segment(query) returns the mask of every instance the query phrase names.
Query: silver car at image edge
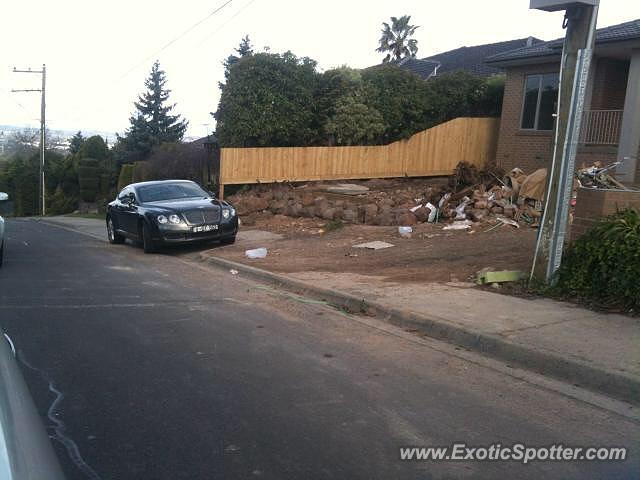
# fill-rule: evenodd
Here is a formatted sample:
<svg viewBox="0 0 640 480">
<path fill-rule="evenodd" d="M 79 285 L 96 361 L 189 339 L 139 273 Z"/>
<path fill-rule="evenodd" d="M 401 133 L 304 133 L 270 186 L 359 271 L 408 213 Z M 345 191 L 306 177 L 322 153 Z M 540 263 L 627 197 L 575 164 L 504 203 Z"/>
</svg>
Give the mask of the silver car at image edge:
<svg viewBox="0 0 640 480">
<path fill-rule="evenodd" d="M 64 477 L 41 419 L 37 411 L 16 360 L 13 346 L 9 337 L 0 330 L 0 480 L 63 480 Z"/>
<path fill-rule="evenodd" d="M 0 267 L 2 267 L 4 250 L 5 238 L 5 224 L 4 220 L 2 216 L 0 216 Z M 0 201 L 4 201 L 8 200 L 8 196 L 5 192 L 0 192 Z"/>
</svg>

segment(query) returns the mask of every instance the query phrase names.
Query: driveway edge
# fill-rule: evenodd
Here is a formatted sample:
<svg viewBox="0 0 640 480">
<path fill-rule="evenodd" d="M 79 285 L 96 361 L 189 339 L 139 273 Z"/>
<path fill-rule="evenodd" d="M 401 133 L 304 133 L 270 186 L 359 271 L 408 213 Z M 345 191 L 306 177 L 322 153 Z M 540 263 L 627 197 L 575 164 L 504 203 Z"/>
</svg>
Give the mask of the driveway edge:
<svg viewBox="0 0 640 480">
<path fill-rule="evenodd" d="M 634 404 L 640 404 L 640 379 L 595 367 L 586 363 L 560 356 L 556 354 L 506 340 L 500 336 L 483 333 L 454 323 L 444 318 L 427 314 L 417 314 L 409 311 L 386 307 L 379 303 L 344 292 L 317 286 L 276 273 L 228 260 L 200 253 L 199 258 L 202 262 L 226 269 L 234 269 L 255 280 L 326 302 L 353 313 L 368 313 L 401 328 L 414 330 L 431 338 L 440 340 L 478 352 L 508 363 L 600 393 Z"/>
</svg>

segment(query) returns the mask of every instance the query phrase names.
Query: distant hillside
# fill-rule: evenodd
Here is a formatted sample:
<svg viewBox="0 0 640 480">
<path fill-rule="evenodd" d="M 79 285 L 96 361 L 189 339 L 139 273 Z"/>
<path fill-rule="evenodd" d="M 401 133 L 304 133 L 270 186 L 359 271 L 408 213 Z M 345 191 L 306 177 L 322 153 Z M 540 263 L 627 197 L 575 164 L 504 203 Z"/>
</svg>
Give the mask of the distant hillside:
<svg viewBox="0 0 640 480">
<path fill-rule="evenodd" d="M 88 137 L 95 135 L 99 135 L 106 139 L 107 143 L 112 146 L 116 140 L 116 136 L 115 132 L 98 131 L 77 129 L 75 130 L 69 130 L 49 129 L 50 135 L 54 137 L 66 140 L 74 135 L 79 130 L 82 132 L 83 136 Z M 27 129 L 37 129 L 40 127 L 27 126 L 5 125 L 0 125 L 0 144 L 6 143 L 6 139 L 12 132 Z"/>
</svg>

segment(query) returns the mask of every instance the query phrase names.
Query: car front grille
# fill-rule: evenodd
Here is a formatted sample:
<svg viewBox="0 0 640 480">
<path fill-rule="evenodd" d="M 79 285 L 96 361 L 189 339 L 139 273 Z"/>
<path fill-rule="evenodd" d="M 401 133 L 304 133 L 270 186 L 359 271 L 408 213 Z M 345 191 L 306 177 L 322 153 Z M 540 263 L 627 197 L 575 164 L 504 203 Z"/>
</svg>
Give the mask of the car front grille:
<svg viewBox="0 0 640 480">
<path fill-rule="evenodd" d="M 202 209 L 187 211 L 183 214 L 189 224 L 194 225 L 211 224 L 216 223 L 220 221 L 220 209 L 218 208 L 212 209 L 211 207 L 207 209 Z"/>
</svg>

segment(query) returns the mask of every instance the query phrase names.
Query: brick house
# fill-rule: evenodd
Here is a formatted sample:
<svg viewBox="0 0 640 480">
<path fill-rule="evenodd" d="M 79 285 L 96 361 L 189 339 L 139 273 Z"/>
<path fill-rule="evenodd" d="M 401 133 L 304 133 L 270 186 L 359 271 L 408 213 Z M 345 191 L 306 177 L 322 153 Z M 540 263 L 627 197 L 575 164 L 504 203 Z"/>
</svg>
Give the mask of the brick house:
<svg viewBox="0 0 640 480">
<path fill-rule="evenodd" d="M 599 160 L 605 163 L 624 161 L 615 174 L 622 181 L 633 183 L 640 182 L 640 163 L 638 157 L 640 150 L 640 19 L 597 30 L 596 42 L 587 91 L 577 161 L 577 166 Z M 506 170 L 519 166 L 528 172 L 549 165 L 552 155 L 552 139 L 558 90 L 558 83 L 563 40 L 559 39 L 497 54 L 486 59 L 486 63 L 506 70 L 506 80 L 496 162 Z"/>
</svg>

